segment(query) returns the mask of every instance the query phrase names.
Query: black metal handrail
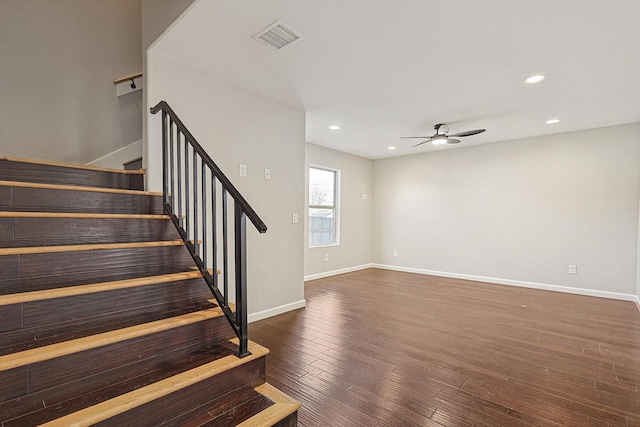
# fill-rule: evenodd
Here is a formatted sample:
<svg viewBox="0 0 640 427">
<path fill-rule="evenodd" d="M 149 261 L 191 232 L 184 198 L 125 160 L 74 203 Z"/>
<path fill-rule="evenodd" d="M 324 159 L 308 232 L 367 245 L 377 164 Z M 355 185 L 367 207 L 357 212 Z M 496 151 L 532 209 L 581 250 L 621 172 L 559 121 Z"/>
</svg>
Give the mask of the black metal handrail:
<svg viewBox="0 0 640 427">
<path fill-rule="evenodd" d="M 151 113 L 155 114 L 162 110 L 163 186 L 163 200 L 164 210 L 171 218 L 202 275 L 239 339 L 239 357 L 249 356 L 247 329 L 247 292 L 246 217 L 250 220 L 260 233 L 266 233 L 267 227 L 248 203 L 213 161 L 166 102 L 162 101 L 151 109 Z M 229 243 L 228 228 L 228 196 L 234 200 L 234 241 Z M 232 272 L 235 280 L 235 312 L 231 309 L 229 301 L 229 277 Z M 220 291 L 218 273 L 219 249 L 222 256 L 223 291 Z M 233 271 L 229 270 L 229 247 L 234 245 Z M 219 203 L 217 196 L 219 186 L 222 193 Z M 218 223 L 218 211 L 222 212 L 222 221 Z M 211 259 L 212 271 L 207 267 Z M 218 246 L 220 235 L 222 248 Z"/>
</svg>

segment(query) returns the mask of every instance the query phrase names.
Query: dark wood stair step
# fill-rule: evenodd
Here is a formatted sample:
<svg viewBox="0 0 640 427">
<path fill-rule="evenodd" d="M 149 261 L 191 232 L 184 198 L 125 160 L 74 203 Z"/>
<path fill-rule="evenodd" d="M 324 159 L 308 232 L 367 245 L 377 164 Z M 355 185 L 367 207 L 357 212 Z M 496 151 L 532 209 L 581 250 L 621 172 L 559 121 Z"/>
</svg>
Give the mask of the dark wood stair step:
<svg viewBox="0 0 640 427">
<path fill-rule="evenodd" d="M 74 384 L 80 390 L 93 389 L 100 384 L 95 383 L 97 374 L 110 371 L 112 377 L 118 374 L 120 380 L 126 379 L 134 369 L 142 372 L 181 360 L 189 355 L 214 347 L 218 341 L 231 339 L 234 334 L 220 308 L 217 307 L 120 329 L 6 355 L 0 357 L 0 401 L 16 399 L 64 384 Z M 62 389 L 66 393 L 71 389 Z"/>
<path fill-rule="evenodd" d="M 167 215 L 121 214 L 92 214 L 70 213 L 34 212 L 0 212 L 0 248 L 84 244 L 155 241 L 162 240 L 173 240 L 181 238 Z"/>
<path fill-rule="evenodd" d="M 251 355 L 241 359 L 234 355 L 229 355 L 181 373 L 99 403 L 43 424 L 43 426 L 67 426 L 71 425 L 86 426 L 97 424 L 118 426 L 127 425 L 157 425 L 181 412 L 189 412 L 194 407 L 198 407 L 219 397 L 226 395 L 231 401 L 234 395 L 231 391 L 247 386 L 256 387 L 264 383 L 264 357 L 269 350 L 250 341 L 249 348 Z"/>
<path fill-rule="evenodd" d="M 253 389 L 247 389 L 236 392 L 233 400 L 224 404 L 214 401 L 178 418 L 173 419 L 159 426 L 179 425 L 183 427 L 232 427 L 239 426 L 248 427 L 271 426 L 293 427 L 297 426 L 297 414 L 300 404 L 268 383 L 265 383 Z"/>
<path fill-rule="evenodd" d="M 135 366 L 128 366 L 115 370 L 96 374 L 94 382 L 98 387 L 84 387 L 75 383 L 64 384 L 16 399 L 0 403 L 0 423 L 4 422 L 3 427 L 36 425 L 62 417 L 86 408 L 96 403 L 114 398 L 200 366 L 237 353 L 237 346 L 229 341 L 221 341 L 199 352 L 187 354 L 181 358 L 174 357 L 170 363 L 166 362 L 159 364 L 153 369 L 146 368 L 142 369 Z"/>
<path fill-rule="evenodd" d="M 46 183 L 113 188 L 142 190 L 145 170 L 123 170 L 62 163 L 57 162 L 0 156 L 0 180 L 5 180 Z"/>
<path fill-rule="evenodd" d="M 194 307 L 201 307 L 210 303 L 211 293 L 198 272 L 191 270 L 185 272 L 70 287 L 0 296 L 0 319 L 5 319 L 0 325 L 0 354 L 32 348 L 48 344 L 53 339 L 61 340 L 66 335 L 88 335 L 92 329 L 108 327 L 117 322 L 125 322 L 145 316 L 154 320 L 170 316 L 166 315 L 182 308 L 192 312 Z"/>
<path fill-rule="evenodd" d="M 170 241 L 83 245 L 67 245 L 51 247 L 7 248 L 0 249 L 0 270 L 3 274 L 0 278 L 0 288 L 4 294 L 13 294 L 62 287 L 82 285 L 92 283 L 129 279 L 137 277 L 182 272 L 194 267 L 194 261 L 180 239 Z"/>
<path fill-rule="evenodd" d="M 56 212 L 104 213 L 117 214 L 163 214 L 162 194 L 135 190 L 126 190 L 90 187 L 7 181 L 0 180 L 0 211 Z"/>
</svg>

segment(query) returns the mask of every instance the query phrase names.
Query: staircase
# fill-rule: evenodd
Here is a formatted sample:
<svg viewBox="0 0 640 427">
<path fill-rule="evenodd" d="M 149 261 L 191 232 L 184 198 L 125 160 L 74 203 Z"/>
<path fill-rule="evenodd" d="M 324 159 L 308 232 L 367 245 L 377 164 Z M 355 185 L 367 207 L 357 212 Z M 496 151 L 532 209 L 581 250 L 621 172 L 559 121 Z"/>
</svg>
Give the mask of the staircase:
<svg viewBox="0 0 640 427">
<path fill-rule="evenodd" d="M 0 157 L 0 426 L 156 426 L 296 426 L 298 404 L 265 382 L 265 357 L 269 350 L 249 341 L 249 356 L 238 358 L 238 339 L 168 216 L 163 214 L 162 194 L 142 191 L 142 172 L 110 170 Z"/>
</svg>

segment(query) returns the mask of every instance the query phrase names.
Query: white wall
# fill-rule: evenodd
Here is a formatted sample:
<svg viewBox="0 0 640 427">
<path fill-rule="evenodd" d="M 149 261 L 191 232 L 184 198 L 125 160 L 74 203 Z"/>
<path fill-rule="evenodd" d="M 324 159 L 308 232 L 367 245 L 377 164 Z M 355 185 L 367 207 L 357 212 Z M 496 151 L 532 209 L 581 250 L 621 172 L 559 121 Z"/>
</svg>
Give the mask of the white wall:
<svg viewBox="0 0 640 427">
<path fill-rule="evenodd" d="M 141 139 L 141 96 L 139 92 L 117 98 L 114 79 L 141 71 L 140 0 L 118 0 L 102 1 L 68 0 L 47 1 L 37 0 L 1 0 L 0 8 L 0 153 L 4 155 L 78 163 L 85 163 Z"/>
<path fill-rule="evenodd" d="M 304 274 L 307 280 L 322 277 L 339 272 L 343 272 L 368 266 L 372 261 L 373 227 L 373 161 L 308 143 L 306 147 L 306 174 L 308 182 L 308 168 L 310 164 L 328 167 L 341 170 L 340 225 L 340 245 L 334 246 L 308 248 L 308 233 L 304 232 L 305 236 Z M 308 228 L 308 214 L 304 213 L 306 231 Z M 305 188 L 305 198 L 308 207 L 308 188 Z M 325 254 L 329 256 L 329 260 L 325 262 L 324 258 Z M 367 194 L 367 199 L 363 199 L 363 194 Z"/>
<path fill-rule="evenodd" d="M 292 224 L 292 212 L 304 213 L 305 112 L 223 82 L 188 66 L 159 56 L 151 47 L 148 57 L 148 104 L 154 105 L 161 100 L 167 101 L 200 143 L 261 217 L 268 227 L 267 234 L 260 235 L 248 221 L 248 283 L 249 292 L 248 311 L 252 320 L 304 306 L 303 256 L 304 223 Z M 149 172 L 147 177 L 151 191 L 161 189 L 161 170 L 160 122 L 159 115 L 148 117 L 148 148 Z M 247 178 L 238 177 L 239 163 L 247 164 Z M 271 168 L 271 180 L 264 180 L 264 168 Z"/>
<path fill-rule="evenodd" d="M 426 154 L 375 161 L 374 230 L 374 259 L 376 263 L 446 275 L 465 275 L 483 280 L 535 286 L 546 285 L 560 289 L 578 288 L 587 293 L 630 299 L 636 292 L 640 171 L 640 123 L 435 152 Z M 568 264 L 577 264 L 577 275 L 568 275 Z M 393 249 L 398 249 L 398 257 L 393 257 Z"/>
</svg>

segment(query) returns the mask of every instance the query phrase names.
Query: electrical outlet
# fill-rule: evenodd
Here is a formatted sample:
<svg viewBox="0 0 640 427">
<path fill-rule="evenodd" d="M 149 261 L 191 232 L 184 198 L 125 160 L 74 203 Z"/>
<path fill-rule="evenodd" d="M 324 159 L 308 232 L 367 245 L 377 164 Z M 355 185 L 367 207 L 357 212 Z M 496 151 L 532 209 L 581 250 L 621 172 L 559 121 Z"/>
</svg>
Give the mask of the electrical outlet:
<svg viewBox="0 0 640 427">
<path fill-rule="evenodd" d="M 577 274 L 577 266 L 575 265 L 569 265 L 568 268 L 568 273 L 573 275 Z"/>
<path fill-rule="evenodd" d="M 269 169 L 265 169 L 264 172 L 264 179 L 266 180 L 270 180 L 271 178 L 271 170 Z"/>
<path fill-rule="evenodd" d="M 292 213 L 292 222 L 293 224 L 297 224 L 299 222 L 298 213 Z"/>
<path fill-rule="evenodd" d="M 364 200 L 368 199 L 368 194 L 366 193 L 362 193 L 362 199 Z"/>
<path fill-rule="evenodd" d="M 244 164 L 240 164 L 239 167 L 239 176 L 242 177 L 246 177 L 247 175 L 247 166 Z"/>
<path fill-rule="evenodd" d="M 394 250 L 393 252 L 393 256 L 396 257 L 398 256 L 398 250 Z"/>
<path fill-rule="evenodd" d="M 329 258 L 329 256 L 330 255 L 326 254 L 324 256 L 324 261 L 327 262 L 328 262 Z"/>
</svg>

